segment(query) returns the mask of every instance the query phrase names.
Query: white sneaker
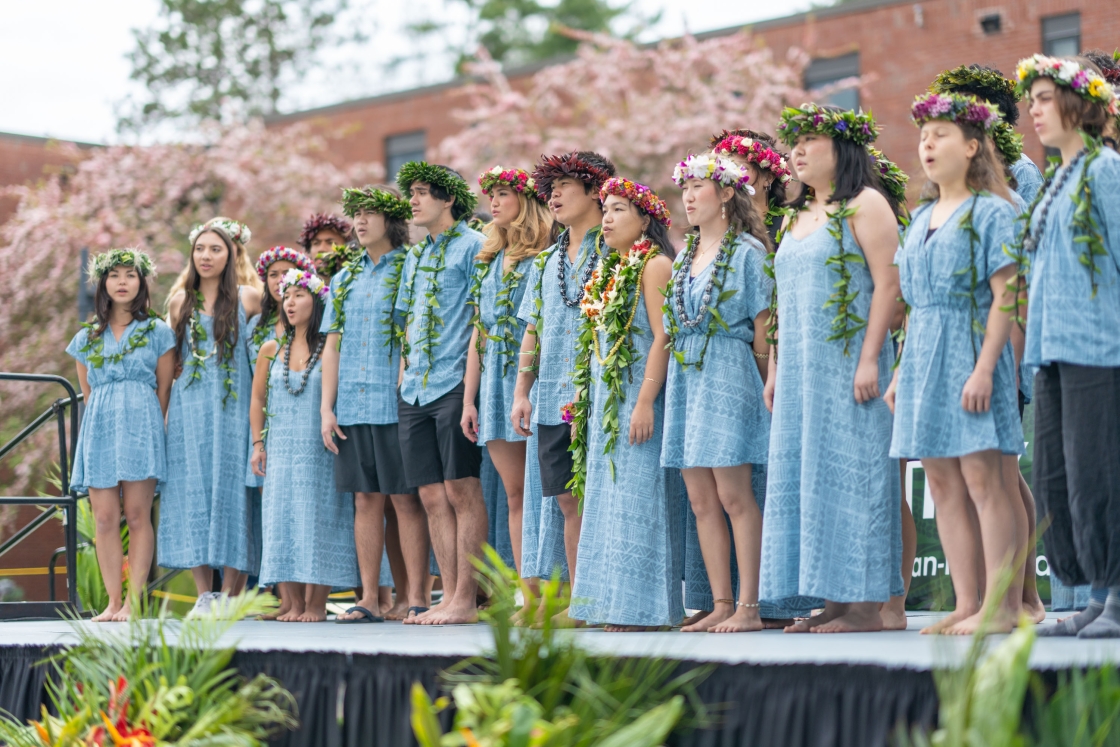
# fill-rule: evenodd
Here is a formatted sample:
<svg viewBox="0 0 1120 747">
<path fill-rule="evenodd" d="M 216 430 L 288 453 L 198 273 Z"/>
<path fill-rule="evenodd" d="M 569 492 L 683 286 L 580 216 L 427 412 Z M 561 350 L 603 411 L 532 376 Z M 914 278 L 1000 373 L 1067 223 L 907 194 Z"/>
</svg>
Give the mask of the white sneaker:
<svg viewBox="0 0 1120 747">
<path fill-rule="evenodd" d="M 199 595 L 193 608 L 187 616 L 189 618 L 196 618 L 208 616 L 211 612 L 213 603 L 219 599 L 221 595 L 216 592 L 205 592 Z"/>
</svg>

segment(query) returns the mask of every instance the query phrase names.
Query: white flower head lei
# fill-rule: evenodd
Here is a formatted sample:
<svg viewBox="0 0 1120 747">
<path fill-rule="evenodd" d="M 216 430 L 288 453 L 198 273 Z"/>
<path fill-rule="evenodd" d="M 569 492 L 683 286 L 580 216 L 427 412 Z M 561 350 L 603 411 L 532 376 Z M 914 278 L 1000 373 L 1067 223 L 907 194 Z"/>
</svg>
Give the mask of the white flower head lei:
<svg viewBox="0 0 1120 747">
<path fill-rule="evenodd" d="M 237 221 L 220 218 L 215 218 L 203 224 L 195 226 L 189 234 L 189 242 L 192 247 L 199 235 L 213 228 L 218 228 L 227 234 L 230 240 L 244 245 L 248 244 L 252 235 L 250 229 L 244 224 Z"/>
<path fill-rule="evenodd" d="M 678 186 L 683 187 L 688 179 L 711 179 L 724 186 L 729 186 L 751 195 L 755 195 L 755 188 L 749 184 L 750 174 L 746 168 L 727 158 L 708 153 L 691 155 L 675 166 L 672 178 Z"/>
<path fill-rule="evenodd" d="M 325 300 L 329 293 L 329 288 L 317 274 L 308 271 L 292 268 L 287 271 L 280 281 L 279 288 L 280 295 L 283 296 L 290 287 L 302 287 L 321 300 Z"/>
</svg>

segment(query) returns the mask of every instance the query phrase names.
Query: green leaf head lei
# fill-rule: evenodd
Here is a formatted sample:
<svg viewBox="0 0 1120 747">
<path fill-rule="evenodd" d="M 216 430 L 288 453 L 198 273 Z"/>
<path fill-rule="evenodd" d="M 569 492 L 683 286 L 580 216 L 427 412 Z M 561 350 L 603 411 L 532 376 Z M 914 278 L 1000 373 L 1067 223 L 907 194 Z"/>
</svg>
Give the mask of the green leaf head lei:
<svg viewBox="0 0 1120 747">
<path fill-rule="evenodd" d="M 430 164 L 424 161 L 410 161 L 402 166 L 396 177 L 397 184 L 402 194 L 408 195 L 412 183 L 421 182 L 440 187 L 454 198 L 455 214 L 462 216 L 470 215 L 477 206 L 477 197 L 464 179 L 445 166 Z M 411 207 L 408 215 L 411 217 Z"/>
<path fill-rule="evenodd" d="M 88 272 L 89 278 L 96 284 L 112 269 L 117 266 L 134 267 L 142 278 L 154 277 L 155 273 L 154 263 L 148 254 L 140 250 L 131 248 L 114 248 L 95 256 L 89 264 Z"/>
<path fill-rule="evenodd" d="M 386 190 L 366 186 L 361 188 L 344 188 L 341 203 L 346 216 L 352 218 L 361 210 L 380 213 L 388 217 L 400 220 L 409 220 L 413 217 L 411 206 L 407 199 L 397 196 Z"/>
<path fill-rule="evenodd" d="M 800 136 L 814 134 L 836 139 L 847 140 L 861 146 L 865 146 L 875 141 L 880 131 L 871 114 L 860 111 L 844 110 L 807 103 L 798 108 L 786 107 L 781 113 L 778 128 L 778 137 L 788 146 L 792 147 Z"/>
</svg>

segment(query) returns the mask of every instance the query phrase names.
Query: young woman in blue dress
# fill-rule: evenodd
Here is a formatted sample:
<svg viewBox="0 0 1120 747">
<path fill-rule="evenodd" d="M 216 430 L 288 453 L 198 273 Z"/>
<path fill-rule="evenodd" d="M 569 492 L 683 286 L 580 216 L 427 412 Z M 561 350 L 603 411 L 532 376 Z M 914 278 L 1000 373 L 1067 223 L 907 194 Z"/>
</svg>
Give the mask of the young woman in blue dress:
<svg viewBox="0 0 1120 747">
<path fill-rule="evenodd" d="M 184 287 L 169 299 L 169 320 L 177 340 L 177 364 L 183 367 L 172 389 L 168 415 L 168 477 L 162 491 L 158 546 L 159 564 L 167 568 L 191 568 L 199 596 L 195 610 L 207 612 L 220 595 L 211 591 L 213 569 L 222 569 L 222 594 L 239 593 L 253 564 L 252 513 L 245 487 L 249 439 L 248 411 L 251 393 L 252 371 L 244 341 L 248 331 L 247 319 L 260 312 L 261 294 L 257 288 L 238 284 L 240 258 L 249 233 L 244 224 L 217 218 L 192 231 L 190 258 Z"/>
<path fill-rule="evenodd" d="M 1007 286 L 1016 273 L 1015 262 L 1002 248 L 1014 243 L 1017 211 L 990 136 L 1000 121 L 999 108 L 970 95 L 929 93 L 916 99 L 911 116 L 921 129 L 919 153 L 927 177 L 926 202 L 916 211 L 897 257 L 903 298 L 910 306 L 902 358 L 885 398 L 895 414 L 891 457 L 921 459 L 937 510 L 938 529 L 956 594 L 956 610 L 925 632 L 967 635 L 975 632 L 987 616 L 990 632 L 1010 632 L 1022 609 L 1022 577 L 1016 573 L 1005 596 L 996 596 L 1004 569 L 1021 559 L 1027 536 L 1026 514 L 1017 489 L 1017 456 L 1023 452 L 1023 438 L 1017 410 L 1017 380 L 1010 338 L 1015 295 Z M 980 523 L 978 537 L 968 510 L 971 502 Z M 982 606 L 978 568 L 985 570 Z M 975 554 L 983 546 L 983 564 Z"/>
<path fill-rule="evenodd" d="M 86 406 L 77 442 L 71 485 L 77 492 L 88 490 L 96 527 L 97 560 L 109 598 L 109 606 L 93 618 L 95 622 L 128 620 L 131 614 L 130 597 L 122 591 L 123 561 L 120 522 L 122 504 L 129 531 L 128 578 L 137 580 L 129 589 L 133 594 L 145 586 L 155 545 L 150 513 L 157 481 L 166 477 L 164 418 L 167 410 L 174 370 L 174 336 L 169 327 L 150 310 L 149 279 L 153 274 L 153 263 L 146 253 L 133 249 L 114 249 L 94 257 L 89 275 L 95 283 L 95 320 L 82 326 L 65 351 L 76 359 L 78 378 Z"/>
<path fill-rule="evenodd" d="M 892 262 L 899 242 L 896 216 L 873 171 L 868 147 L 878 132 L 869 114 L 808 104 L 783 111 L 778 134 L 792 149 L 790 160 L 801 186 L 774 262 L 779 340 L 771 354 L 764 398 L 772 409 L 766 502 L 763 526 L 760 598 L 793 606 L 824 606 L 824 612 L 786 628 L 787 632 L 835 633 L 882 630 L 881 605 L 904 591 L 901 573 L 901 491 L 898 462 L 890 458 L 891 414 L 881 396 L 888 384 L 895 351 L 888 331 L 900 316 L 898 273 Z"/>
<path fill-rule="evenodd" d="M 533 178 L 525 170 L 495 167 L 479 176 L 482 193 L 489 197 L 492 221 L 486 231 L 486 239 L 477 257 L 475 288 L 472 295 L 477 306 L 464 380 L 464 400 L 461 427 L 468 440 L 485 446 L 502 481 L 508 504 L 508 529 L 515 565 L 520 575 L 522 568 L 522 527 L 527 438 L 515 432 L 509 417 L 519 368 L 518 361 L 520 345 L 526 325 L 517 318 L 533 260 L 552 243 L 554 221 L 543 197 L 537 193 Z"/>
</svg>

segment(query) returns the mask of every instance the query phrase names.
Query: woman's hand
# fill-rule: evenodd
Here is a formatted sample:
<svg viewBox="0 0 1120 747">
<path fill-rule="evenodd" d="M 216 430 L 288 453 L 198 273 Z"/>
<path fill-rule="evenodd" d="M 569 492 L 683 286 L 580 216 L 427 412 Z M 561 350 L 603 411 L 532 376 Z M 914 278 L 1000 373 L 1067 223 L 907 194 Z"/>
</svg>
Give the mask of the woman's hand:
<svg viewBox="0 0 1120 747">
<path fill-rule="evenodd" d="M 879 383 L 878 384 L 879 369 L 877 360 L 861 361 L 857 367 L 854 380 L 854 395 L 857 403 L 863 404 L 880 396 Z"/>
<path fill-rule="evenodd" d="M 329 451 L 336 455 L 340 453 L 337 445 L 334 440 L 334 436 L 345 441 L 346 437 L 337 422 L 337 417 L 333 411 L 321 412 L 321 436 L 323 440 L 324 447 Z"/>
<path fill-rule="evenodd" d="M 884 400 L 888 406 L 892 414 L 894 414 L 895 410 L 897 386 L 898 386 L 898 371 L 896 370 L 893 376 L 886 392 L 884 395 Z"/>
<path fill-rule="evenodd" d="M 976 413 L 987 412 L 990 408 L 993 386 L 992 373 L 976 369 L 970 376 L 964 386 L 961 401 L 964 411 Z"/>
<path fill-rule="evenodd" d="M 764 385 L 763 396 L 765 406 L 772 415 L 774 406 L 774 401 L 776 382 L 776 376 L 769 376 Z"/>
<path fill-rule="evenodd" d="M 254 475 L 261 477 L 265 477 L 266 453 L 264 443 L 258 442 L 254 447 L 254 451 L 250 461 L 252 469 Z"/>
<path fill-rule="evenodd" d="M 639 400 L 635 406 L 630 418 L 629 441 L 630 445 L 639 445 L 644 443 L 652 437 L 654 430 L 654 408 L 652 403 L 644 403 Z"/>
<path fill-rule="evenodd" d="M 462 414 L 460 424 L 463 432 L 467 439 L 476 444 L 478 440 L 478 414 L 477 409 L 473 402 L 469 403 L 464 402 L 462 410 Z"/>
<path fill-rule="evenodd" d="M 510 417 L 511 424 L 517 434 L 526 437 L 533 436 L 530 426 L 532 414 L 532 406 L 528 398 L 524 396 L 520 396 L 515 398 Z"/>
</svg>

